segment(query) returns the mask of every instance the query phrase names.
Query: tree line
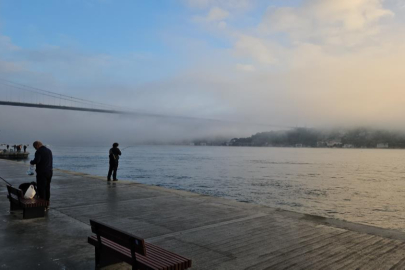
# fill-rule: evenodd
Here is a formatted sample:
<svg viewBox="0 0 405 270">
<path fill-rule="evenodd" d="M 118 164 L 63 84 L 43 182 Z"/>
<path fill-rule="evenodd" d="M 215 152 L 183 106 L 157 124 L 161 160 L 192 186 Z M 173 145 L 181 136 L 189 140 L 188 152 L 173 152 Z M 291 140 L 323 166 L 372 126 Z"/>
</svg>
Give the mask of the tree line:
<svg viewBox="0 0 405 270">
<path fill-rule="evenodd" d="M 345 147 L 368 148 L 376 148 L 378 144 L 384 144 L 390 148 L 405 148 L 405 133 L 401 132 L 366 128 L 356 128 L 345 130 L 337 130 L 337 129 L 328 131 L 308 128 L 295 128 L 287 131 L 277 131 L 261 132 L 246 138 L 233 138 L 229 143 L 230 146 L 264 146 L 287 147 L 295 146 L 312 147 Z"/>
</svg>

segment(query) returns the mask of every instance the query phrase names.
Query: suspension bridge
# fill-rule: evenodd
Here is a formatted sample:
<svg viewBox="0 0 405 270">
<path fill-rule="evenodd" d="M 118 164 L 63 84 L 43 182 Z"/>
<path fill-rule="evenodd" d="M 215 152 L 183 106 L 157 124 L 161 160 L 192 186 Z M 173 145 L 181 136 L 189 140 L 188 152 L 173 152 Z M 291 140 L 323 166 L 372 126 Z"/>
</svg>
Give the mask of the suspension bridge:
<svg viewBox="0 0 405 270">
<path fill-rule="evenodd" d="M 133 114 L 155 116 L 155 117 L 164 115 L 158 115 L 136 112 L 121 107 L 74 97 L 45 90 L 14 82 L 8 80 L 0 79 L 0 105 L 7 106 L 29 107 L 77 111 L 84 111 L 101 113 L 122 114 Z"/>
<path fill-rule="evenodd" d="M 25 107 L 62 110 L 101 113 L 127 115 L 160 118 L 168 118 L 216 122 L 250 125 L 251 126 L 262 126 L 282 128 L 292 128 L 292 127 L 277 125 L 258 123 L 213 119 L 193 117 L 157 114 L 134 111 L 133 109 L 97 102 L 91 100 L 79 98 L 46 90 L 0 78 L 0 106 L 8 106 Z"/>
</svg>

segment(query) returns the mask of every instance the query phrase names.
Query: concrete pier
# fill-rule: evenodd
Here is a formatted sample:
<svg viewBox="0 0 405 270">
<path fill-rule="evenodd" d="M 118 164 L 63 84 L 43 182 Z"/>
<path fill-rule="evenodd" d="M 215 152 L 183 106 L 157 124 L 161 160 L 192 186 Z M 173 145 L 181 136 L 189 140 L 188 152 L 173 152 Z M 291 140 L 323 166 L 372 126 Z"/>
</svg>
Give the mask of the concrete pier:
<svg viewBox="0 0 405 270">
<path fill-rule="evenodd" d="M 8 159 L 15 160 L 28 159 L 28 157 L 30 153 L 28 152 L 12 152 L 5 150 L 0 150 L 0 159 Z"/>
<path fill-rule="evenodd" d="M 87 236 L 91 235 L 89 219 L 96 219 L 144 238 L 150 242 L 194 260 L 192 269 L 346 269 L 405 269 L 405 238 L 404 233 L 367 226 L 284 211 L 262 206 L 145 185 L 127 181 L 108 182 L 103 178 L 77 173 L 55 170 L 51 188 L 51 208 L 45 218 L 22 220 L 22 214 L 18 212 L 9 212 L 9 203 L 6 197 L 6 184 L 0 180 L 0 269 L 94 269 L 94 248 L 87 243 Z M 21 163 L 7 160 L 0 160 L 0 176 L 16 187 L 21 183 L 35 181 L 35 177 L 26 175 L 27 166 Z M 127 265 L 119 264 L 108 269 L 130 269 Z"/>
</svg>

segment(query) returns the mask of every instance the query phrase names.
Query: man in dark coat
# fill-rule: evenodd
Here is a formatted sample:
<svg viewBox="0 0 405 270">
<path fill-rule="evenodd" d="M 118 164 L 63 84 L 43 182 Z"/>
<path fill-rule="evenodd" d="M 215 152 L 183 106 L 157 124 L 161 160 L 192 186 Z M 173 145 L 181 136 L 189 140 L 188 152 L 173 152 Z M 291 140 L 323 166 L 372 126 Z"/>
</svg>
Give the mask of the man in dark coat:
<svg viewBox="0 0 405 270">
<path fill-rule="evenodd" d="M 113 174 L 113 181 L 117 181 L 117 173 L 119 156 L 121 155 L 121 152 L 119 148 L 118 149 L 119 144 L 118 143 L 114 143 L 112 148 L 109 151 L 109 169 L 107 179 L 109 181 L 111 181 L 111 174 Z"/>
<path fill-rule="evenodd" d="M 53 156 L 51 150 L 46 147 L 39 141 L 34 141 L 33 146 L 36 150 L 35 159 L 29 162 L 32 165 L 36 165 L 37 181 L 37 192 L 40 198 L 49 201 L 50 197 L 50 185 L 53 174 Z"/>
</svg>

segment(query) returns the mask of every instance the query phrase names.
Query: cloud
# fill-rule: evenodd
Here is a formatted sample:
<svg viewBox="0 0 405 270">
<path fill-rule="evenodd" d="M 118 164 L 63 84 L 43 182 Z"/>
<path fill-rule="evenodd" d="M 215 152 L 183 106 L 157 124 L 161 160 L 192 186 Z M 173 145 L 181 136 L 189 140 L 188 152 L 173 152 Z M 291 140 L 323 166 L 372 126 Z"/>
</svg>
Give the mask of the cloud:
<svg viewBox="0 0 405 270">
<path fill-rule="evenodd" d="M 227 86 L 222 85 L 220 91 L 229 98 L 228 102 L 246 119 L 281 124 L 322 126 L 367 124 L 376 126 L 399 127 L 405 109 L 400 104 L 405 102 L 405 96 L 402 90 L 404 86 L 401 71 L 401 63 L 405 61 L 405 39 L 402 34 L 405 30 L 405 26 L 398 3 L 391 5 L 379 0 L 304 0 L 301 5 L 269 7 L 261 21 L 257 23 L 256 28 L 236 27 L 229 22 L 229 28 L 222 33 L 232 44 L 232 55 L 236 60 L 232 63 L 236 70 L 247 71 L 244 76 L 228 78 Z M 222 71 L 224 77 L 228 74 Z M 248 65 L 239 63 L 253 63 Z"/>
<path fill-rule="evenodd" d="M 229 17 L 229 12 L 223 9 L 217 7 L 213 7 L 207 12 L 209 13 L 205 16 L 194 16 L 194 20 L 195 22 L 209 25 L 213 25 L 217 28 L 222 30 L 226 28 L 228 24 L 224 21 Z"/>
<path fill-rule="evenodd" d="M 21 63 L 5 61 L 0 60 L 0 75 L 8 75 L 21 72 L 25 70 L 23 63 Z"/>
<path fill-rule="evenodd" d="M 236 66 L 237 70 L 239 70 L 249 72 L 255 71 L 256 69 L 253 65 L 243 64 L 238 63 Z"/>
<path fill-rule="evenodd" d="M 257 26 L 256 31 L 235 30 L 233 34 L 235 41 L 233 47 L 236 56 L 250 59 L 262 64 L 276 66 L 282 69 L 301 67 L 305 65 L 319 64 L 325 62 L 333 62 L 333 59 L 348 55 L 359 53 L 369 48 L 378 48 L 386 42 L 391 43 L 397 38 L 391 32 L 398 32 L 403 26 L 395 26 L 396 31 L 393 30 L 395 12 L 383 7 L 381 0 L 344 0 L 340 1 L 326 0 L 305 0 L 300 6 L 292 7 L 269 7 L 262 20 Z M 386 18 L 390 21 L 382 20 Z"/>
<path fill-rule="evenodd" d="M 361 44 L 368 38 L 379 34 L 382 26 L 377 23 L 384 18 L 395 16 L 393 12 L 383 7 L 381 0 L 342 0 L 338 1 L 328 0 L 306 0 L 300 7 L 270 7 L 266 13 L 262 22 L 259 26 L 259 29 L 262 34 L 269 35 L 276 33 L 285 33 L 291 40 L 292 44 L 307 42 L 321 44 L 327 44 L 339 46 L 353 46 Z"/>
<path fill-rule="evenodd" d="M 252 36 L 244 35 L 240 35 L 237 41 L 234 46 L 235 55 L 244 57 L 245 56 L 249 56 L 259 63 L 269 64 L 273 64 L 277 61 L 274 52 L 274 46 L 270 41 Z"/>
<path fill-rule="evenodd" d="M 10 37 L 2 35 L 0 35 L 0 52 L 5 53 L 3 52 L 18 51 L 20 49 L 19 47 L 13 44 Z"/>
<path fill-rule="evenodd" d="M 226 9 L 239 10 L 247 10 L 253 6 L 254 6 L 256 0 L 184 0 L 187 4 L 189 6 L 193 8 L 200 9 L 208 9 L 214 6 L 217 7 Z"/>
<path fill-rule="evenodd" d="M 229 16 L 229 12 L 227 12 L 227 11 L 217 7 L 212 7 L 214 8 L 211 8 L 207 16 L 206 20 L 210 22 L 217 21 L 221 21 L 225 19 Z"/>
</svg>

